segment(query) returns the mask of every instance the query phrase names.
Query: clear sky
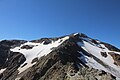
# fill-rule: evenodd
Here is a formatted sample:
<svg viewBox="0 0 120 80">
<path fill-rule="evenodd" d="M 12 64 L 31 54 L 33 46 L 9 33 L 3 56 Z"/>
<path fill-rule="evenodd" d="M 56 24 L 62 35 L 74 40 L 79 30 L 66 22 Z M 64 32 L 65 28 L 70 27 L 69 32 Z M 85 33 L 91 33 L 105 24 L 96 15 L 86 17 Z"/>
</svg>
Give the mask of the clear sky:
<svg viewBox="0 0 120 80">
<path fill-rule="evenodd" d="M 120 0 L 0 0 L 0 39 L 28 39 L 26 40 L 37 39 L 43 37 L 52 37 L 64 35 L 69 34 L 76 32 L 81 32 L 93 38 L 99 39 L 99 40 L 107 42 L 112 44 L 120 48 Z"/>
</svg>

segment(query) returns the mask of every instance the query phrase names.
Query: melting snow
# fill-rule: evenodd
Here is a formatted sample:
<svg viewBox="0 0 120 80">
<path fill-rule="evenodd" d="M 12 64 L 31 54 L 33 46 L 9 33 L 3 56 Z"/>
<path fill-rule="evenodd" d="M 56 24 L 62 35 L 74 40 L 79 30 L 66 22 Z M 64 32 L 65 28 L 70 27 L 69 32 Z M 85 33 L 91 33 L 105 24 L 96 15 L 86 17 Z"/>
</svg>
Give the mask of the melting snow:
<svg viewBox="0 0 120 80">
<path fill-rule="evenodd" d="M 2 73 L 7 69 L 5 68 L 0 70 L 0 75 Z"/>
<path fill-rule="evenodd" d="M 86 38 L 84 40 L 83 38 L 83 43 L 78 42 L 77 44 L 83 48 L 84 50 L 93 55 L 102 61 L 107 65 L 110 67 L 107 68 L 105 67 L 92 58 L 90 57 L 86 57 L 88 56 L 83 55 L 87 63 L 86 62 L 87 65 L 92 67 L 96 69 L 103 70 L 112 74 L 116 76 L 117 76 L 118 80 L 120 76 L 120 66 L 116 66 L 114 63 L 114 61 L 111 55 L 108 54 L 108 52 L 112 52 L 113 51 L 109 51 L 108 48 L 106 48 L 103 44 L 99 44 L 99 46 L 92 44 L 92 42 L 90 42 L 90 40 Z M 106 52 L 107 53 L 107 57 L 106 58 L 101 55 L 101 52 Z M 119 52 L 115 52 L 116 54 L 120 54 Z M 100 48 L 101 47 L 103 48 Z"/>
<path fill-rule="evenodd" d="M 28 68 L 35 64 L 34 62 L 33 64 L 31 63 L 34 58 L 38 58 L 38 59 L 43 56 L 49 54 L 52 50 L 53 47 L 57 47 L 61 44 L 68 39 L 70 38 L 67 36 L 63 38 L 62 39 L 58 39 L 58 40 L 49 44 L 45 45 L 42 43 L 38 43 L 28 42 L 24 44 L 23 43 L 20 47 L 16 47 L 13 49 L 11 49 L 11 51 L 16 52 L 20 52 L 21 53 L 25 56 L 26 60 L 21 66 L 22 66 L 24 67 L 20 67 L 18 68 L 19 72 L 20 73 L 24 71 Z M 31 45 L 35 46 L 31 49 L 22 49 L 20 48 L 24 45 Z M 23 65 L 27 63 L 27 65 L 23 66 Z"/>
</svg>

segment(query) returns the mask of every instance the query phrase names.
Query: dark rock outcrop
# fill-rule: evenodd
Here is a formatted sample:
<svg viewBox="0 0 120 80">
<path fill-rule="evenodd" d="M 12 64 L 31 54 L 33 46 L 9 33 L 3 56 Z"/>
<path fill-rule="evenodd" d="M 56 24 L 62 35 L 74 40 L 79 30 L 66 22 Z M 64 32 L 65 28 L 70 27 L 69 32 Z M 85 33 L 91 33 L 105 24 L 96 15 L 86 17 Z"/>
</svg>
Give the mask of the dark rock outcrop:
<svg viewBox="0 0 120 80">
<path fill-rule="evenodd" d="M 120 54 L 117 54 L 113 52 L 108 52 L 108 54 L 109 54 L 113 57 L 114 61 L 114 65 L 115 64 L 120 66 Z"/>
<path fill-rule="evenodd" d="M 23 49 L 31 49 L 35 46 L 31 45 L 24 45 L 20 48 Z"/>
<path fill-rule="evenodd" d="M 113 51 L 120 52 L 120 49 L 119 49 L 114 46 L 111 46 L 113 45 L 106 43 L 102 42 L 100 43 L 105 45 L 105 48 L 106 46 L 109 50 Z"/>
<path fill-rule="evenodd" d="M 106 52 L 101 52 L 101 55 L 106 58 L 108 56 Z"/>
<path fill-rule="evenodd" d="M 25 43 L 27 41 L 21 40 L 4 40 L 0 42 L 0 69 L 3 68 L 4 68 L 4 64 L 6 61 L 10 53 L 10 48 L 14 48 L 15 46 L 19 46 L 21 44 Z"/>
</svg>

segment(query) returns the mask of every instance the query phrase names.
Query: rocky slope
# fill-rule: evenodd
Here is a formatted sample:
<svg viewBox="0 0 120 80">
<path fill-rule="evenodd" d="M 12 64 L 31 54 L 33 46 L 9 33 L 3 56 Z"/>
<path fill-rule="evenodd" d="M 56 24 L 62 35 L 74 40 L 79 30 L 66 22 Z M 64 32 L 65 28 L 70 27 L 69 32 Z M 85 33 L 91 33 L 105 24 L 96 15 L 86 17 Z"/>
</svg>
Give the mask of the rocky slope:
<svg viewBox="0 0 120 80">
<path fill-rule="evenodd" d="M 120 80 L 120 49 L 117 48 L 111 45 L 89 37 L 84 34 L 80 33 L 77 33 L 69 35 L 55 38 L 44 38 L 37 40 L 28 41 L 22 40 L 4 40 L 0 42 L 0 80 Z"/>
</svg>

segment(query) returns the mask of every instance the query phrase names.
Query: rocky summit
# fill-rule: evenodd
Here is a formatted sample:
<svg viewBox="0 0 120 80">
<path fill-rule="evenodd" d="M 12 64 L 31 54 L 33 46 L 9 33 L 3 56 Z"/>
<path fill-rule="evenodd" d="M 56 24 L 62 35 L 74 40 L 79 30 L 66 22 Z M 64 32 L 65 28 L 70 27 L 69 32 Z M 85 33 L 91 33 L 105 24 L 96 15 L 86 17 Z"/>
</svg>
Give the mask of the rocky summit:
<svg viewBox="0 0 120 80">
<path fill-rule="evenodd" d="M 0 41 L 0 80 L 120 80 L 120 49 L 117 48 L 107 43 L 94 39 L 93 39 L 82 33 L 76 33 L 72 34 L 60 37 L 52 38 L 43 38 L 36 40 L 29 41 L 23 40 L 6 40 Z"/>
</svg>

